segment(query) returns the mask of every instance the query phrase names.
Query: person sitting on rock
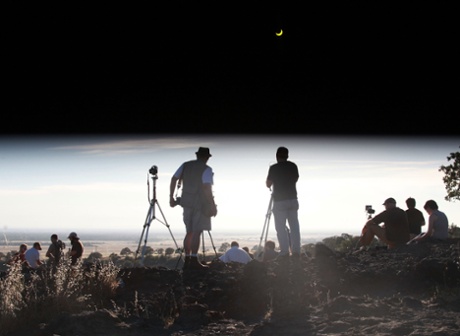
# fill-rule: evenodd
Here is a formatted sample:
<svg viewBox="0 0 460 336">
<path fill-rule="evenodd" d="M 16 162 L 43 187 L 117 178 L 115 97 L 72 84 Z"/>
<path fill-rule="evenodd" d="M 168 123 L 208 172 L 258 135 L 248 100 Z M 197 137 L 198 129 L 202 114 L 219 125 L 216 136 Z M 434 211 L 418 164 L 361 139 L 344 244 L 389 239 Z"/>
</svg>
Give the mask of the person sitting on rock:
<svg viewBox="0 0 460 336">
<path fill-rule="evenodd" d="M 267 240 L 264 246 L 264 250 L 263 251 L 259 256 L 260 259 L 264 262 L 265 262 L 276 259 L 278 255 L 278 252 L 274 250 L 276 246 L 274 241 L 270 240 Z"/>
<path fill-rule="evenodd" d="M 362 231 L 362 234 L 359 241 L 359 244 L 362 248 L 370 245 L 374 238 L 376 236 L 390 248 L 394 248 L 405 244 L 410 240 L 409 225 L 405 211 L 396 206 L 396 202 L 394 198 L 387 198 L 383 204 L 386 207 L 384 211 L 367 221 Z M 378 224 L 384 223 L 383 227 Z"/>
<path fill-rule="evenodd" d="M 246 264 L 252 260 L 252 259 L 246 251 L 239 247 L 239 243 L 237 241 L 233 241 L 231 244 L 231 248 L 225 252 L 222 256 L 218 258 L 225 263 L 235 262 L 239 263 Z"/>
<path fill-rule="evenodd" d="M 448 221 L 447 217 L 444 212 L 439 211 L 437 203 L 433 200 L 430 200 L 425 203 L 424 208 L 429 216 L 428 227 L 426 232 L 419 235 L 412 239 L 409 243 L 425 241 L 429 241 L 433 242 L 446 240 L 448 237 Z"/>
</svg>

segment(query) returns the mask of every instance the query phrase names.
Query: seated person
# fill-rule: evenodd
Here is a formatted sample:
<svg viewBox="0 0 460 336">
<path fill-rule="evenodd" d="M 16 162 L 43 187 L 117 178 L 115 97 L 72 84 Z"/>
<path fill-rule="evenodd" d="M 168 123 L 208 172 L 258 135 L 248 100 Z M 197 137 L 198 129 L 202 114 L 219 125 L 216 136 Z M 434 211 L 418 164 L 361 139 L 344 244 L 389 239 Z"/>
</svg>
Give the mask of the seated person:
<svg viewBox="0 0 460 336">
<path fill-rule="evenodd" d="M 437 203 L 433 200 L 430 200 L 425 203 L 424 208 L 429 215 L 428 226 L 427 231 L 419 235 L 412 239 L 409 243 L 415 242 L 428 241 L 440 241 L 448 239 L 448 221 L 447 217 L 443 212 L 439 211 Z"/>
<path fill-rule="evenodd" d="M 359 244 L 363 247 L 370 245 L 374 237 L 376 236 L 390 248 L 392 248 L 406 244 L 410 239 L 408 219 L 405 211 L 396 206 L 396 202 L 394 198 L 389 198 L 382 204 L 385 206 L 385 210 L 367 221 L 363 229 Z M 383 227 L 378 224 L 384 223 Z"/>
<path fill-rule="evenodd" d="M 252 259 L 254 259 L 254 255 L 250 252 L 249 248 L 245 246 L 246 247 L 241 248 L 246 251 L 251 258 Z"/>
<path fill-rule="evenodd" d="M 23 269 L 30 267 L 30 266 L 25 257 L 25 254 L 28 248 L 27 244 L 21 244 L 19 248 L 19 252 L 15 253 L 10 263 L 11 264 L 17 262 L 22 264 Z"/>
<path fill-rule="evenodd" d="M 263 262 L 265 262 L 276 259 L 277 255 L 278 257 L 278 253 L 279 252 L 275 251 L 275 246 L 276 248 L 275 242 L 271 240 L 267 240 L 264 246 L 264 250 L 263 251 L 259 256 Z"/>
<path fill-rule="evenodd" d="M 224 253 L 219 259 L 225 263 L 234 262 L 245 264 L 246 264 L 252 260 L 252 259 L 246 251 L 239 247 L 239 246 L 238 242 L 234 241 L 231 244 L 231 248 Z"/>
</svg>

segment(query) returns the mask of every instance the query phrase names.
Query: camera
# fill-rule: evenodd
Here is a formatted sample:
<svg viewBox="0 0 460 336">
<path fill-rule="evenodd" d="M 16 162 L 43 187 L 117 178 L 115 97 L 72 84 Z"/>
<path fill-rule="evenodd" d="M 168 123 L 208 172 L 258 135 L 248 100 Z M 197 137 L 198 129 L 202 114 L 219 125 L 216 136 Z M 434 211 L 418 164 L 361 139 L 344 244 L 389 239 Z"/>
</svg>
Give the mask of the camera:
<svg viewBox="0 0 460 336">
<path fill-rule="evenodd" d="M 157 166 L 153 165 L 149 170 L 149 173 L 152 175 L 157 175 L 158 171 L 158 170 Z"/>
<path fill-rule="evenodd" d="M 375 212 L 375 210 L 371 208 L 373 207 L 370 205 L 366 205 L 365 207 L 365 211 L 370 215 L 374 214 Z"/>
<path fill-rule="evenodd" d="M 180 205 L 181 199 L 181 197 L 177 197 L 174 201 L 174 207 L 178 205 Z"/>
</svg>

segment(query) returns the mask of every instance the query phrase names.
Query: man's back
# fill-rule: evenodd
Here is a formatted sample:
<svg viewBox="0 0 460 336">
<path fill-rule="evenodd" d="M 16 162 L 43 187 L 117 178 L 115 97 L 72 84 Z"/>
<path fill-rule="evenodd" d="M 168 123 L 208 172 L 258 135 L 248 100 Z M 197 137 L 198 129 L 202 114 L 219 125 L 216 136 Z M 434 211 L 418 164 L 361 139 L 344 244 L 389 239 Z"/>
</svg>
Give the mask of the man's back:
<svg viewBox="0 0 460 336">
<path fill-rule="evenodd" d="M 405 211 L 397 207 L 386 210 L 373 218 L 374 222 L 379 223 L 384 222 L 385 226 L 386 238 L 390 241 L 396 243 L 406 243 L 410 239 L 408 219 Z"/>
<path fill-rule="evenodd" d="M 35 269 L 36 268 L 39 266 L 37 261 L 39 260 L 39 252 L 37 249 L 33 248 L 29 249 L 25 252 L 25 258 L 28 263 L 29 263 L 30 267 Z"/>
<path fill-rule="evenodd" d="M 225 252 L 225 254 L 220 257 L 220 261 L 221 260 L 226 263 L 231 262 L 236 262 L 245 264 L 252 260 L 250 256 L 247 253 L 247 252 L 242 249 L 238 247 L 234 246 Z"/>
<path fill-rule="evenodd" d="M 421 211 L 415 208 L 410 208 L 406 210 L 406 214 L 408 219 L 410 233 L 413 234 L 420 234 L 421 232 L 421 226 L 423 226 L 425 222 L 424 217 Z"/>
<path fill-rule="evenodd" d="M 296 183 L 298 179 L 299 175 L 297 165 L 290 161 L 283 161 L 275 164 L 270 167 L 269 172 L 267 179 L 273 181 L 273 192 L 274 200 L 276 201 L 292 199 L 297 199 Z"/>
</svg>

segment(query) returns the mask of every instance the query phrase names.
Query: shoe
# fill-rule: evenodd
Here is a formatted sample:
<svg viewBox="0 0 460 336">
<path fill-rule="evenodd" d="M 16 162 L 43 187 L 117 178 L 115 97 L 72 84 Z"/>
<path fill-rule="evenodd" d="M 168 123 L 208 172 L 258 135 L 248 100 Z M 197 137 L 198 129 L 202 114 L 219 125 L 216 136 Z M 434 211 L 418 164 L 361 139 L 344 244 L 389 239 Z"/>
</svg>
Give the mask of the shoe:
<svg viewBox="0 0 460 336">
<path fill-rule="evenodd" d="M 184 263 L 182 269 L 182 270 L 186 270 L 189 268 L 190 262 L 190 258 L 192 257 L 188 256 L 185 256 Z"/>
<path fill-rule="evenodd" d="M 292 253 L 291 258 L 291 260 L 296 261 L 300 261 L 300 253 Z"/>
<path fill-rule="evenodd" d="M 286 262 L 284 261 L 289 261 L 290 256 L 288 255 L 290 254 L 286 254 L 282 255 L 278 255 L 275 259 L 277 261 Z"/>
<path fill-rule="evenodd" d="M 199 262 L 197 257 L 190 257 L 190 261 L 187 268 L 189 270 L 205 270 L 209 269 L 209 266 L 205 265 L 204 265 Z"/>
<path fill-rule="evenodd" d="M 367 252 L 369 249 L 369 247 L 367 246 L 361 246 L 360 248 L 352 252 L 352 254 L 358 254 L 363 252 Z"/>
</svg>

